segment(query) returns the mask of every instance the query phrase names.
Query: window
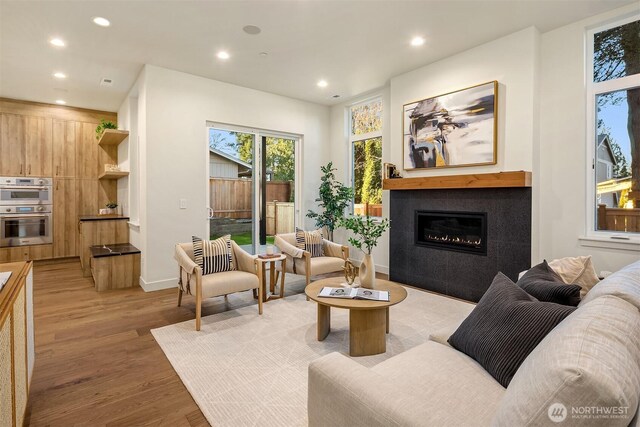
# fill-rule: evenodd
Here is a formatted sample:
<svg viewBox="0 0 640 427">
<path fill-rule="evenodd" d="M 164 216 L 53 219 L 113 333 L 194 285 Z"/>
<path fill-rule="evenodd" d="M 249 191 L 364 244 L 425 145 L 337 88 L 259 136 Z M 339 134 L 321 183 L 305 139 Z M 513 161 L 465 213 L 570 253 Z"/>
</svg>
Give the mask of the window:
<svg viewBox="0 0 640 427">
<path fill-rule="evenodd" d="M 382 100 L 378 98 L 354 105 L 350 108 L 349 121 L 350 125 L 349 134 L 349 140 L 352 151 L 352 181 L 355 192 L 354 199 L 354 215 L 382 216 L 382 107 Z"/>
<path fill-rule="evenodd" d="M 589 32 L 588 102 L 589 128 L 588 135 L 592 145 L 590 165 L 593 170 L 591 203 L 595 205 L 588 208 L 594 214 L 590 230 L 608 233 L 640 233 L 640 15 Z"/>
</svg>

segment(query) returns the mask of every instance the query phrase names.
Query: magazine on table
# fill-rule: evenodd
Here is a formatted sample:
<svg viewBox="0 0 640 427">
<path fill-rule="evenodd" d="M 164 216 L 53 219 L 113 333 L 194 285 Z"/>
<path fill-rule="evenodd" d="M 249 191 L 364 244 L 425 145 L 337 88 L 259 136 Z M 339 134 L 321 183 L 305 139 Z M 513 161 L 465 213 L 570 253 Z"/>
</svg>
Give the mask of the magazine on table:
<svg viewBox="0 0 640 427">
<path fill-rule="evenodd" d="M 318 295 L 320 297 L 355 299 L 360 299 L 378 301 L 390 301 L 389 296 L 389 291 L 382 291 L 363 288 L 345 288 L 323 287 Z"/>
</svg>

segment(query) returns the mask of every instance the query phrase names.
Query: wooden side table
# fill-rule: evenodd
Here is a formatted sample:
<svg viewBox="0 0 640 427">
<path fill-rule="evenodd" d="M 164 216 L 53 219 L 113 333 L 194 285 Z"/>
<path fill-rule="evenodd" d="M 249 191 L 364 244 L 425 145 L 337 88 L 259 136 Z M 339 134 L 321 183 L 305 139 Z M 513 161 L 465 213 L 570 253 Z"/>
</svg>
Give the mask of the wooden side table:
<svg viewBox="0 0 640 427">
<path fill-rule="evenodd" d="M 270 300 L 279 299 L 284 297 L 285 276 L 286 268 L 286 256 L 281 254 L 279 256 L 271 258 L 263 258 L 257 257 L 256 260 L 260 263 L 262 281 L 261 285 L 262 287 L 263 301 L 266 302 Z M 277 280 L 276 275 L 276 262 L 281 262 L 282 276 L 281 274 L 279 296 L 275 296 L 275 288 Z M 269 287 L 270 295 L 267 295 L 266 288 L 266 265 L 270 264 Z"/>
</svg>

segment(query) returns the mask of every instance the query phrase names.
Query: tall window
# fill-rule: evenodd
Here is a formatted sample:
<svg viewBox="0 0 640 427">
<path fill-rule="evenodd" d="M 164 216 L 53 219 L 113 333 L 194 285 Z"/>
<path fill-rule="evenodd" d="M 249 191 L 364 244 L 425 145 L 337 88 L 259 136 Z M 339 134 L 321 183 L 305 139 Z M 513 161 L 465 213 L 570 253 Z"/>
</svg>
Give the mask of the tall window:
<svg viewBox="0 0 640 427">
<path fill-rule="evenodd" d="M 640 233 L 640 16 L 636 16 L 595 30 L 589 33 L 589 42 L 590 50 L 587 91 L 588 90 L 591 141 L 594 146 L 590 167 L 593 167 L 594 203 L 594 212 L 593 230 L 620 233 Z"/>
<path fill-rule="evenodd" d="M 382 174 L 381 170 L 382 152 L 382 100 L 378 98 L 352 106 L 350 110 L 350 122 L 349 139 L 352 149 L 353 169 L 352 174 L 353 186 L 355 190 L 354 203 L 354 214 L 359 215 L 382 216 Z"/>
</svg>

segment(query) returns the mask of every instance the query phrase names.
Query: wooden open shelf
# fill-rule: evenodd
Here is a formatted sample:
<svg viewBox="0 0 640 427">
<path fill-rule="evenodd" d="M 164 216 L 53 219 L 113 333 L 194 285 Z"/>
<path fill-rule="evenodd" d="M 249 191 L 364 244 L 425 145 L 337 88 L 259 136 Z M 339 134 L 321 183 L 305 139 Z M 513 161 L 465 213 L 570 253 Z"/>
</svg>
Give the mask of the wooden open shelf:
<svg viewBox="0 0 640 427">
<path fill-rule="evenodd" d="M 383 190 L 405 190 L 428 189 L 452 189 L 475 188 L 497 188 L 520 187 L 531 187 L 532 183 L 532 177 L 531 172 L 521 171 L 512 171 L 508 172 L 439 176 L 407 178 L 383 179 Z"/>
<path fill-rule="evenodd" d="M 116 180 L 120 178 L 125 177 L 129 175 L 129 172 L 123 171 L 105 171 L 99 176 L 99 180 Z"/>
<path fill-rule="evenodd" d="M 129 136 L 129 131 L 121 130 L 109 129 L 105 129 L 98 143 L 101 146 L 117 146 L 125 139 Z"/>
</svg>

